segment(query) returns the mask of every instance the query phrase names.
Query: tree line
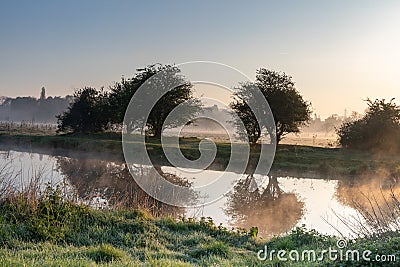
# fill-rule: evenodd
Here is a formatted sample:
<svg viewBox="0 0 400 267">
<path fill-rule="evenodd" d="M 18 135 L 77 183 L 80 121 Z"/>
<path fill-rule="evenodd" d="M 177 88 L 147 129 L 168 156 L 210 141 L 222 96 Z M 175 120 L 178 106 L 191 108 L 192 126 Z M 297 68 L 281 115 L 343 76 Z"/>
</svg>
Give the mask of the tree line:
<svg viewBox="0 0 400 267">
<path fill-rule="evenodd" d="M 145 135 L 161 138 L 163 127 L 173 128 L 183 121 L 189 121 L 202 111 L 203 107 L 200 101 L 193 96 L 193 85 L 182 76 L 178 67 L 171 65 L 164 65 L 156 64 L 138 70 L 131 79 L 123 79 L 112 86 L 108 90 L 85 87 L 75 92 L 74 101 L 64 113 L 58 116 L 58 131 L 69 133 L 85 133 L 105 131 L 122 126 L 127 108 L 131 99 L 146 80 L 158 73 L 163 73 L 163 77 L 151 81 L 159 84 L 151 89 L 167 88 L 169 84 L 182 84 L 167 92 L 154 106 L 146 121 Z M 305 125 L 310 118 L 311 112 L 311 104 L 304 100 L 300 92 L 296 89 L 291 77 L 286 74 L 261 68 L 257 72 L 256 81 L 252 83 L 241 83 L 239 87 L 234 88 L 236 92 L 230 105 L 232 109 L 244 123 L 245 128 L 243 132 L 247 135 L 249 142 L 254 144 L 258 141 L 264 132 L 280 141 L 285 135 L 291 132 L 299 132 L 301 126 Z M 250 86 L 258 87 L 268 102 L 274 116 L 276 131 L 267 125 L 259 125 L 253 112 L 247 104 L 251 97 Z M 166 125 L 165 122 L 168 115 L 176 106 L 185 104 L 184 112 L 180 112 L 179 116 Z M 131 122 L 136 125 L 123 125 L 130 129 L 134 129 L 140 122 Z M 271 111 L 264 109 L 261 113 L 266 114 Z M 232 123 L 239 126 L 238 120 Z M 260 109 L 266 108 L 259 105 Z M 148 92 L 149 95 L 155 92 Z"/>
<path fill-rule="evenodd" d="M 73 100 L 72 96 L 60 97 L 46 97 L 45 90 L 43 87 L 39 98 L 29 97 L 18 97 L 14 98 L 6 97 L 0 97 L 0 121 L 15 121 L 13 122 L 27 121 L 39 123 L 56 123 L 56 116 L 62 111 L 67 109 L 67 108 Z"/>
<path fill-rule="evenodd" d="M 143 124 L 144 117 L 138 121 L 131 121 L 129 125 L 123 125 L 125 114 L 131 99 L 139 89 L 149 78 L 153 78 L 152 82 L 158 84 L 151 90 L 159 90 L 156 88 L 169 88 L 171 84 L 182 84 L 167 92 L 154 106 L 145 122 L 145 134 L 159 139 L 164 128 L 174 128 L 183 121 L 189 121 L 203 110 L 202 103 L 193 95 L 193 86 L 181 73 L 179 68 L 173 65 L 154 64 L 137 70 L 133 77 L 116 83 L 107 90 L 85 87 L 75 92 L 73 101 L 65 112 L 57 116 L 58 122 L 58 131 L 66 133 L 89 133 L 126 128 L 133 131 Z M 256 71 L 256 78 L 254 82 L 242 82 L 235 88 L 230 107 L 238 118 L 231 123 L 237 127 L 244 126 L 241 132 L 244 138 L 246 137 L 251 144 L 256 144 L 264 134 L 279 143 L 288 133 L 298 133 L 311 119 L 311 103 L 305 100 L 295 85 L 292 77 L 283 72 L 261 68 Z M 368 150 L 379 149 L 389 151 L 400 151 L 400 109 L 392 99 L 389 103 L 384 100 L 367 101 L 368 109 L 364 117 L 352 116 L 336 129 L 338 136 L 338 143 L 345 148 L 364 149 Z M 257 112 L 266 116 L 272 111 L 275 125 L 260 125 L 248 103 L 256 103 Z M 175 120 L 165 123 L 167 117 L 176 106 L 186 104 L 185 112 L 181 112 Z M 258 105 L 253 93 L 254 87 L 259 90 L 268 102 L 270 109 L 262 105 Z M 154 79 L 154 75 L 162 72 L 164 76 L 160 78 Z M 138 110 L 147 103 L 139 103 Z M 156 93 L 148 90 L 147 94 L 151 95 Z"/>
</svg>

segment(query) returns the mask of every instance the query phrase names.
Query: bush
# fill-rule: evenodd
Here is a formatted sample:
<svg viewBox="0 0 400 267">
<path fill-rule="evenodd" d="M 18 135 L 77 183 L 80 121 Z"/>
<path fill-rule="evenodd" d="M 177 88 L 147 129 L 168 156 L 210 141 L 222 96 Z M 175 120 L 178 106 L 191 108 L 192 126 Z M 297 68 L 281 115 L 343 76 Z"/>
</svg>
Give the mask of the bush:
<svg viewBox="0 0 400 267">
<path fill-rule="evenodd" d="M 344 123 L 337 131 L 339 138 L 339 144 L 347 148 L 368 150 L 390 152 L 396 152 L 400 151 L 400 107 L 393 103 L 393 99 L 388 103 L 384 100 L 375 100 L 373 103 L 371 100 L 367 100 L 368 104 L 368 110 L 364 117 L 360 119 Z"/>
<path fill-rule="evenodd" d="M 63 132 L 84 133 L 99 132 L 108 129 L 110 113 L 108 112 L 107 101 L 108 94 L 100 90 L 89 87 L 86 87 L 75 92 L 74 97 L 74 101 L 68 108 L 68 110 L 57 116 L 58 122 L 58 132 Z"/>
</svg>

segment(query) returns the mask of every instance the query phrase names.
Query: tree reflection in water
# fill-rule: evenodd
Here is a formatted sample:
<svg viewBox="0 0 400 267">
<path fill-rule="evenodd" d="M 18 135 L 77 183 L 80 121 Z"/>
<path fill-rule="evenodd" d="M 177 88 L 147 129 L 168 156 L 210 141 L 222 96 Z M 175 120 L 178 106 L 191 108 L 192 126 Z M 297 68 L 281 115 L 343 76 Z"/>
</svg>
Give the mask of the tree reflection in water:
<svg viewBox="0 0 400 267">
<path fill-rule="evenodd" d="M 115 208 L 140 208 L 145 209 L 155 216 L 165 216 L 163 215 L 178 216 L 184 214 L 185 209 L 165 204 L 153 198 L 143 191 L 132 176 L 126 164 L 92 159 L 79 159 L 60 157 L 57 160 L 59 170 L 66 178 L 69 184 L 75 188 L 79 199 L 88 201 L 96 197 L 104 198 L 108 201 L 109 205 Z M 134 166 L 134 175 L 140 175 L 144 177 L 153 177 L 158 172 L 167 180 L 177 185 L 190 187 L 190 183 L 185 179 L 176 176 L 176 175 L 162 172 L 161 167 L 139 166 Z"/>
<path fill-rule="evenodd" d="M 251 173 L 246 178 L 239 181 L 234 188 L 232 193 L 228 197 L 227 206 L 225 210 L 226 214 L 231 217 L 231 224 L 235 227 L 250 229 L 251 227 L 258 226 L 260 236 L 266 237 L 286 232 L 294 227 L 303 215 L 304 203 L 298 200 L 297 195 L 293 193 L 285 193 L 279 186 L 278 181 L 276 176 L 269 176 L 268 185 L 264 190 L 257 188 L 254 190 L 249 190 L 252 186 L 254 177 Z"/>
</svg>

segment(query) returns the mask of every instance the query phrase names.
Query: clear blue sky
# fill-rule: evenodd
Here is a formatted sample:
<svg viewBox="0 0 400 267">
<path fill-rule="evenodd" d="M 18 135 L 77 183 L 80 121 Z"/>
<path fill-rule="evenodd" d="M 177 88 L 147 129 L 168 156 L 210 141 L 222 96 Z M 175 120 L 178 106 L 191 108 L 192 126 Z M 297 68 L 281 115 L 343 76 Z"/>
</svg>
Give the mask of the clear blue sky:
<svg viewBox="0 0 400 267">
<path fill-rule="evenodd" d="M 207 60 L 221 62 L 237 68 L 253 78 L 256 68 L 264 67 L 286 72 L 294 77 L 298 88 L 307 100 L 311 101 L 316 112 L 324 116 L 334 113 L 343 113 L 343 109 L 363 111 L 365 103 L 361 100 L 367 98 L 387 98 L 396 97 L 400 104 L 400 81 L 399 77 L 400 63 L 400 1 L 392 1 L 240 1 L 104 1 L 100 0 L 34 1 L 2 0 L 0 4 L 0 95 L 12 96 L 23 95 L 39 96 L 41 86 L 45 86 L 49 95 L 66 95 L 83 86 L 107 86 L 120 79 L 121 75 L 131 76 L 137 68 L 153 63 L 178 63 L 195 60 Z"/>
</svg>

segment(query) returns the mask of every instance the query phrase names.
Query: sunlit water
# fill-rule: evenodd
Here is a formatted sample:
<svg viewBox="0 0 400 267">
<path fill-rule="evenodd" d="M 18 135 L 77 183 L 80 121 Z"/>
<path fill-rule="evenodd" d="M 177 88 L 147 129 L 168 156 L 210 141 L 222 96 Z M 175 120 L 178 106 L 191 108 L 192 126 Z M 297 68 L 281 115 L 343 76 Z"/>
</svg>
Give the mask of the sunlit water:
<svg viewBox="0 0 400 267">
<path fill-rule="evenodd" d="M 249 228 L 257 225 L 262 236 L 269 236 L 287 232 L 297 226 L 305 225 L 308 229 L 316 229 L 319 233 L 339 235 L 338 229 L 341 234 L 349 235 L 352 231 L 339 219 L 339 215 L 351 221 L 359 215 L 357 210 L 351 206 L 343 193 L 338 194 L 338 188 L 342 191 L 339 180 L 316 179 L 285 177 L 271 177 L 254 192 L 249 192 L 249 180 L 235 187 L 232 191 L 216 202 L 197 208 L 187 209 L 183 211 L 186 217 L 211 217 L 216 224 L 222 224 L 230 228 L 235 227 Z M 0 165 L 9 173 L 13 173 L 12 177 L 16 185 L 20 186 L 28 181 L 33 176 L 41 174 L 43 184 L 50 183 L 54 185 L 61 182 L 67 183 L 70 187 L 75 188 L 81 199 L 89 197 L 111 201 L 128 192 L 138 191 L 138 187 L 132 184 L 133 178 L 123 169 L 123 164 L 90 159 L 78 159 L 12 151 L 0 151 Z M 187 177 L 194 187 L 212 181 L 220 172 L 207 170 Z M 181 171 L 172 167 L 161 167 L 161 172 L 180 177 Z M 144 198 L 144 194 L 134 194 L 133 202 Z M 169 210 L 165 213 L 171 212 L 178 216 L 179 212 Z M 239 174 L 231 173 L 231 175 L 239 177 Z M 346 193 L 350 188 L 345 188 Z"/>
</svg>

